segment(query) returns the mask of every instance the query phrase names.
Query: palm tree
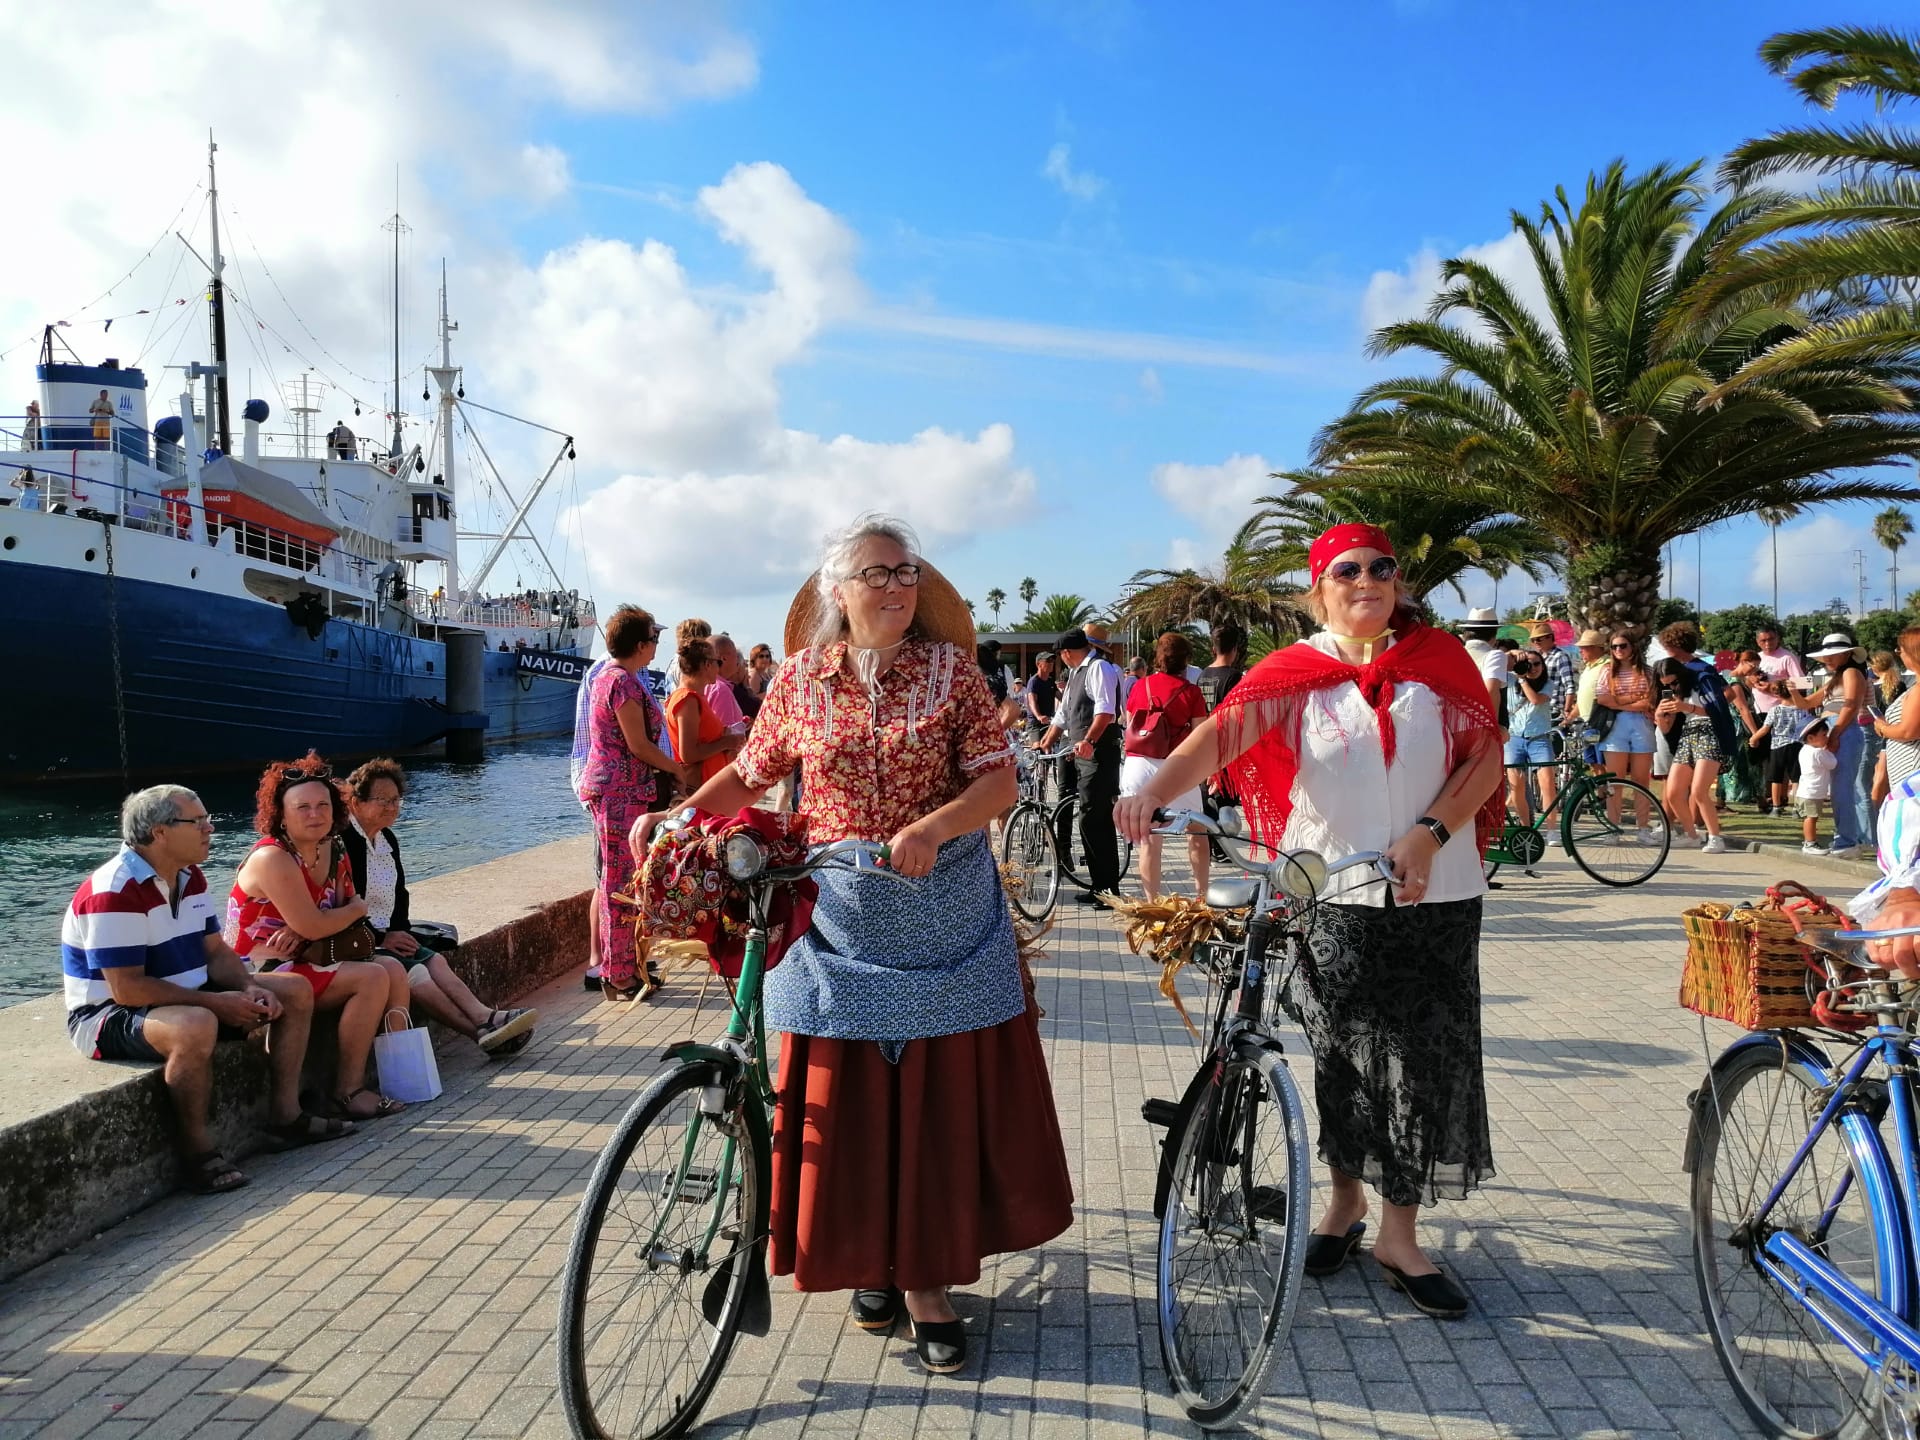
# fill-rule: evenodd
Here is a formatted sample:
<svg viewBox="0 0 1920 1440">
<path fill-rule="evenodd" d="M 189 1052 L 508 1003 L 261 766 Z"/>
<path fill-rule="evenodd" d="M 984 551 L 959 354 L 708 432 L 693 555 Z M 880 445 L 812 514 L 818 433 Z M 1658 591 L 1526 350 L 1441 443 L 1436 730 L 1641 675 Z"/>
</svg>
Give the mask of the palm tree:
<svg viewBox="0 0 1920 1440">
<path fill-rule="evenodd" d="M 1039 588 L 1036 581 L 1033 577 L 1024 577 L 1018 587 L 1018 593 L 1023 604 L 1031 609 L 1039 592 Z"/>
<path fill-rule="evenodd" d="M 1358 491 L 1327 485 L 1324 473 L 1305 469 L 1274 476 L 1300 486 L 1324 488 L 1261 497 L 1256 501 L 1259 538 L 1268 546 L 1268 563 L 1276 574 L 1306 572 L 1308 547 L 1323 530 L 1335 524 L 1357 522 L 1377 524 L 1388 533 L 1400 563 L 1403 582 L 1415 598 L 1426 604 L 1429 593 L 1444 584 L 1462 598 L 1461 577 L 1476 569 L 1498 578 L 1516 568 L 1538 582 L 1558 567 L 1559 551 L 1552 539 L 1535 525 L 1445 493 L 1418 491 Z"/>
<path fill-rule="evenodd" d="M 1732 232 L 1780 199 L 1741 192 L 1707 215 L 1698 166 L 1654 168 L 1634 177 L 1618 162 L 1590 178 L 1578 204 L 1560 189 L 1535 218 L 1511 217 L 1531 254 L 1548 313 L 1538 316 L 1506 281 L 1478 260 L 1454 259 L 1442 265 L 1444 287 L 1425 318 L 1386 326 L 1371 338 L 1373 355 L 1413 352 L 1439 362 L 1439 371 L 1376 383 L 1316 439 L 1314 462 L 1329 478 L 1303 488 L 1349 487 L 1447 496 L 1530 522 L 1556 541 L 1567 556 L 1570 604 L 1584 624 L 1647 633 L 1659 598 L 1661 547 L 1671 539 L 1771 505 L 1859 499 L 1920 500 L 1920 487 L 1858 473 L 1920 452 L 1920 423 L 1906 414 L 1920 397 L 1909 363 L 1869 356 L 1843 367 L 1815 364 L 1773 369 L 1766 384 L 1743 385 L 1744 371 L 1809 323 L 1804 313 L 1745 296 L 1696 314 L 1687 292 L 1708 279 Z"/>
<path fill-rule="evenodd" d="M 1043 632 L 1064 632 L 1097 617 L 1097 609 L 1078 594 L 1054 594 L 1047 597 L 1037 609 L 1030 609 L 1017 628 L 1022 631 Z"/>
<path fill-rule="evenodd" d="M 1891 506 L 1876 515 L 1873 526 L 1876 540 L 1891 553 L 1890 569 L 1892 600 L 1891 608 L 1896 611 L 1900 608 L 1898 585 L 1897 553 L 1913 532 L 1913 524 L 1906 512 L 1896 506 Z"/>
<path fill-rule="evenodd" d="M 1243 523 L 1228 545 L 1217 567 L 1139 570 L 1130 578 L 1116 613 L 1119 622 L 1157 631 L 1194 622 L 1204 622 L 1210 629 L 1230 619 L 1238 622 L 1250 632 L 1266 631 L 1276 643 L 1302 632 L 1306 615 L 1294 599 L 1302 587 L 1285 579 L 1286 569 L 1276 569 L 1261 533 L 1263 520 L 1258 513 Z"/>
<path fill-rule="evenodd" d="M 1769 528 L 1770 534 L 1772 566 L 1772 615 L 1777 623 L 1780 618 L 1777 534 L 1781 525 L 1798 517 L 1801 508 L 1797 505 L 1780 504 L 1759 507 L 1755 513 Z"/>
<path fill-rule="evenodd" d="M 1744 185 L 1782 174 L 1820 173 L 1839 182 L 1754 216 L 1731 238 L 1745 249 L 1728 259 L 1695 295 L 1696 309 L 1721 305 L 1733 297 L 1756 293 L 1776 298 L 1823 296 L 1815 322 L 1750 375 L 1757 381 L 1812 354 L 1840 366 L 1871 358 L 1910 360 L 1920 344 L 1920 312 L 1915 305 L 1920 278 L 1920 133 L 1874 121 L 1849 125 L 1787 128 L 1735 148 L 1721 170 L 1725 184 Z M 1842 26 L 1775 35 L 1761 46 L 1761 58 L 1809 102 L 1830 110 L 1845 92 L 1856 92 L 1871 100 L 1877 114 L 1920 101 L 1920 38 L 1884 29 Z"/>
<path fill-rule="evenodd" d="M 995 628 L 998 628 L 1001 610 L 1007 600 L 1007 596 L 1005 591 L 996 586 L 988 591 L 986 597 L 986 603 L 993 614 Z"/>
</svg>

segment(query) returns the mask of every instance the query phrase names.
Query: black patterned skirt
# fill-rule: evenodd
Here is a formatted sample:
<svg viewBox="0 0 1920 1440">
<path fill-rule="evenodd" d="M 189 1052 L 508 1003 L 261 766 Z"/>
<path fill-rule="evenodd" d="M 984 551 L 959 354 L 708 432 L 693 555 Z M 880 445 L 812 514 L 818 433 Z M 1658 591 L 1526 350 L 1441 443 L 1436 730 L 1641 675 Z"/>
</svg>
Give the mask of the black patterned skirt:
<svg viewBox="0 0 1920 1440">
<path fill-rule="evenodd" d="M 1326 905 L 1309 933 L 1310 962 L 1296 969 L 1287 1007 L 1302 1024 L 1314 1052 L 1315 1096 L 1320 1122 L 1318 1154 L 1325 1163 L 1372 1186 L 1392 1205 L 1424 1205 L 1440 1199 L 1460 1199 L 1494 1174 L 1482 1062 L 1478 953 L 1483 900 L 1475 899 L 1402 907 Z"/>
</svg>

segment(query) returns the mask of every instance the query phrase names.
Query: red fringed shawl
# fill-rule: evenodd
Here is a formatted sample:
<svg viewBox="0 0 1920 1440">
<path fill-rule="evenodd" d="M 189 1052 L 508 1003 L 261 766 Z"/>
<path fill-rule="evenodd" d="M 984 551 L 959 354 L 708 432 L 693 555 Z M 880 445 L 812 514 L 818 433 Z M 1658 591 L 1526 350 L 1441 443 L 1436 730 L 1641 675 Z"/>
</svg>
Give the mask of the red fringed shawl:
<svg viewBox="0 0 1920 1440">
<path fill-rule="evenodd" d="M 1349 664 L 1302 641 L 1270 654 L 1246 675 L 1221 702 L 1216 715 L 1223 749 L 1232 749 L 1239 726 L 1257 723 L 1252 708 L 1264 702 L 1295 699 L 1311 691 L 1349 682 L 1356 684 L 1377 719 L 1386 765 L 1393 765 L 1397 741 L 1389 709 L 1399 683 L 1418 681 L 1438 698 L 1448 736 L 1447 765 L 1450 774 L 1477 742 L 1498 745 L 1497 720 L 1477 665 L 1456 637 L 1416 622 L 1396 632 L 1397 641 L 1364 667 Z M 1299 766 L 1298 743 L 1299 715 L 1295 708 L 1281 724 L 1264 731 L 1225 771 L 1241 799 L 1252 838 L 1273 852 L 1280 850 L 1292 805 L 1292 793 Z M 1505 822 L 1505 786 L 1497 783 L 1476 816 L 1476 842 L 1482 856 Z"/>
</svg>

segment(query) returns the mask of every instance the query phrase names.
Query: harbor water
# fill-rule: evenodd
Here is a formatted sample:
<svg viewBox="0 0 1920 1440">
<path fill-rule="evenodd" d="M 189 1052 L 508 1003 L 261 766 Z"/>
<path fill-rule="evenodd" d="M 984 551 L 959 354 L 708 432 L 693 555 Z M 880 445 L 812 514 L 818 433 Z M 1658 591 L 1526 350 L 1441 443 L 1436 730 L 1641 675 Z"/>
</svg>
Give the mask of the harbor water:
<svg viewBox="0 0 1920 1440">
<path fill-rule="evenodd" d="M 489 750 L 483 763 L 458 765 L 431 759 L 407 760 L 408 789 L 396 832 L 409 880 L 421 879 L 585 832 L 586 820 L 569 787 L 569 739 L 561 738 Z M 117 850 L 120 791 L 114 786 L 0 793 L 0 1006 L 44 995 L 60 988 L 59 932 L 62 915 L 80 881 Z M 217 821 L 207 879 L 223 904 L 237 865 L 257 838 L 253 822 L 255 777 L 219 776 L 191 782 Z"/>
</svg>

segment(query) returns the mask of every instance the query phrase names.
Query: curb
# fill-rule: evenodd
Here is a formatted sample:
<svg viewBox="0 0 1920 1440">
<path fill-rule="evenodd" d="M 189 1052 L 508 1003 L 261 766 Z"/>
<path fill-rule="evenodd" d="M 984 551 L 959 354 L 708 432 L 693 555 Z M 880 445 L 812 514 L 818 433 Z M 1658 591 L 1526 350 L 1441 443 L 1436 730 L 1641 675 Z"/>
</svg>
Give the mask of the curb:
<svg viewBox="0 0 1920 1440">
<path fill-rule="evenodd" d="M 1750 841 L 1743 844 L 1748 853 L 1772 855 L 1862 880 L 1869 883 L 1881 877 L 1877 862 L 1807 855 L 1797 847 L 1768 842 Z"/>
</svg>

